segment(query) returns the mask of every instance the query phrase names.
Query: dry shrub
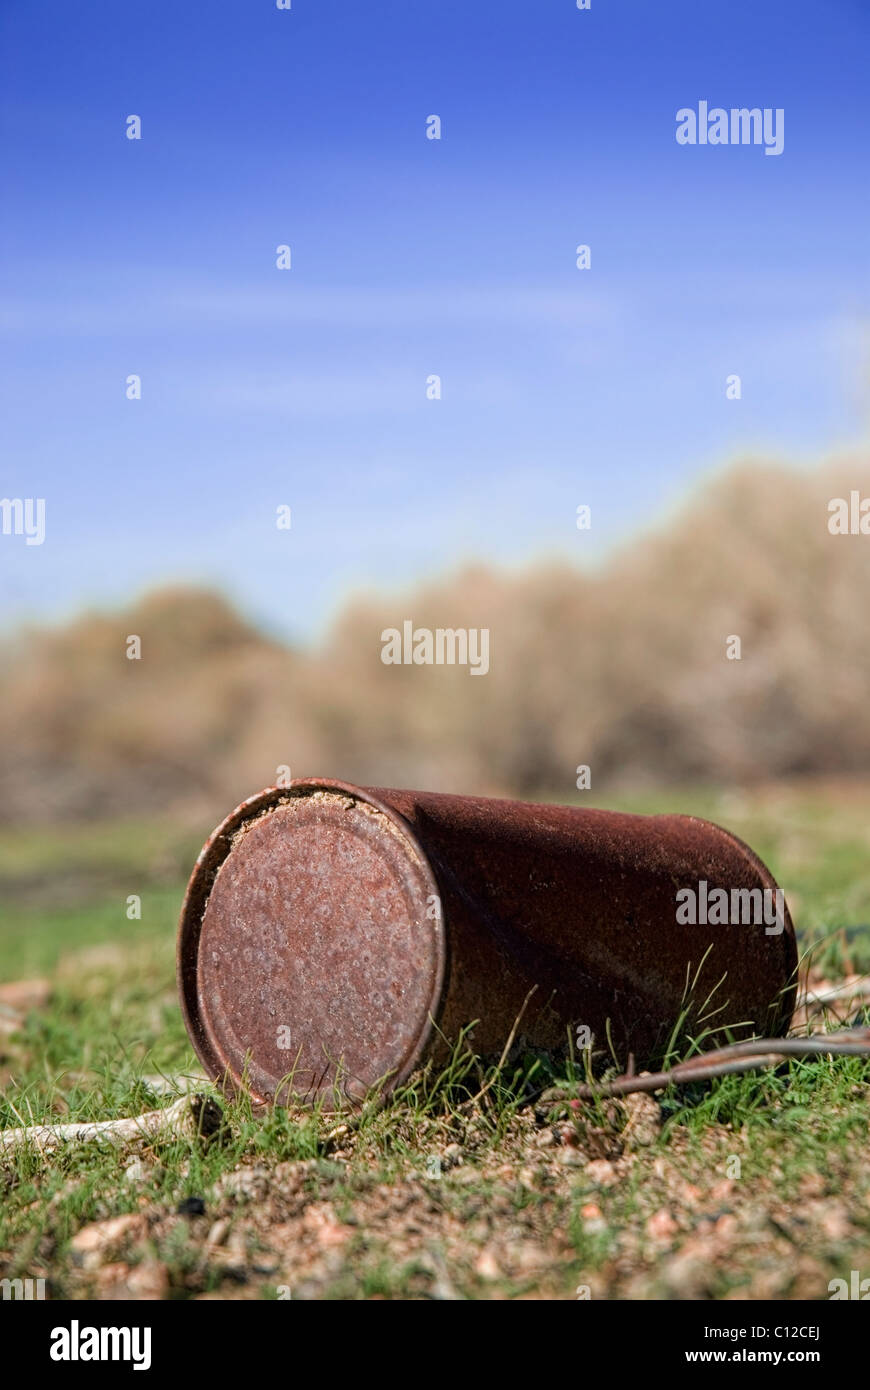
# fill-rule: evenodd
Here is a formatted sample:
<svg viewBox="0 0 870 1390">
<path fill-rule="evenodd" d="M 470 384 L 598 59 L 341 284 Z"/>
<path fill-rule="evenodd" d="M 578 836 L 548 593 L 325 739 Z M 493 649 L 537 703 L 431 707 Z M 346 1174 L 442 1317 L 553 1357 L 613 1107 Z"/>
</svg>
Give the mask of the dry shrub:
<svg viewBox="0 0 870 1390">
<path fill-rule="evenodd" d="M 255 632 L 219 595 L 188 589 L 160 590 L 119 615 L 87 615 L 65 629 L 22 632 L 6 644 L 0 657 L 0 770 L 6 790 L 1 813 L 35 820 L 191 809 L 218 816 L 244 795 L 275 780 L 278 764 L 290 764 L 294 775 L 324 774 L 367 783 L 498 794 L 571 795 L 577 763 L 592 766 L 595 787 L 700 780 L 728 783 L 772 776 L 870 770 L 870 537 L 831 537 L 827 528 L 829 498 L 870 491 L 870 470 L 862 460 L 847 460 L 810 473 L 747 463 L 708 483 L 679 514 L 590 573 L 561 564 L 509 575 L 478 566 L 402 595 L 352 600 L 318 652 L 295 652 Z M 417 627 L 491 629 L 490 672 L 480 678 L 459 667 L 385 666 L 381 660 L 381 631 L 411 618 Z M 140 634 L 145 660 L 126 660 L 125 637 Z M 725 641 L 733 633 L 742 638 L 742 661 L 726 661 Z"/>
</svg>

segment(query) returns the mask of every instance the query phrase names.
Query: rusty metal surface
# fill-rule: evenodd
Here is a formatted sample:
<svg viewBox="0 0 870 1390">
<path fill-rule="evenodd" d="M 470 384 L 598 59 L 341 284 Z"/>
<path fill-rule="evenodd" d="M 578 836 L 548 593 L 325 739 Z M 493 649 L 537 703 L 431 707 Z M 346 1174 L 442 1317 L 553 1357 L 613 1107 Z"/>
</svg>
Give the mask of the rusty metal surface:
<svg viewBox="0 0 870 1390">
<path fill-rule="evenodd" d="M 200 854 L 182 909 L 178 946 L 179 984 L 185 1021 L 199 1058 L 211 1075 L 266 1101 L 290 1094 L 359 1096 L 378 1083 L 387 1091 L 475 1019 L 474 1045 L 481 1054 L 499 1054 L 530 992 L 519 1033 L 521 1044 L 559 1050 L 578 1026 L 587 1026 L 602 1046 L 608 1029 L 619 1058 L 654 1059 L 683 1008 L 687 979 L 699 975 L 691 1000 L 696 1010 L 713 990 L 716 1025 L 732 1025 L 738 1038 L 752 1031 L 778 1032 L 791 1016 L 797 959 L 794 932 L 786 909 L 782 933 L 770 936 L 760 924 L 689 925 L 676 922 L 676 891 L 706 881 L 709 889 L 777 889 L 758 857 L 727 831 L 691 816 L 640 816 L 549 805 L 353 786 L 332 780 L 308 779 L 262 792 L 237 808 L 216 830 Z"/>
</svg>

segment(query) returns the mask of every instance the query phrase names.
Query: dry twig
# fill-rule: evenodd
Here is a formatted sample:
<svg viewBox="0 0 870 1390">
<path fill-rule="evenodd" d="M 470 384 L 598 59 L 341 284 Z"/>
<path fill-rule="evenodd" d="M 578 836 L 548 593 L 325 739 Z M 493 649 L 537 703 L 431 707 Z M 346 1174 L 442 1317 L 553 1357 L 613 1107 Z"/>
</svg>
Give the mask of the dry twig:
<svg viewBox="0 0 870 1390">
<path fill-rule="evenodd" d="M 854 1055 L 870 1057 L 870 1027 L 810 1037 L 761 1039 L 733 1044 L 724 1048 L 700 1054 L 677 1064 L 668 1071 L 641 1075 L 625 1074 L 613 1080 L 596 1084 L 581 1084 L 571 1088 L 551 1088 L 542 1095 L 540 1104 L 553 1104 L 578 1099 L 617 1097 L 635 1092 L 651 1092 L 676 1084 L 685 1084 L 777 1065 L 788 1057 L 804 1058 L 822 1055 Z"/>
<path fill-rule="evenodd" d="M 141 1142 L 167 1141 L 198 1136 L 209 1138 L 220 1128 L 223 1118 L 221 1108 L 213 1098 L 197 1094 L 183 1096 L 164 1109 L 144 1113 L 138 1116 L 107 1121 L 24 1126 L 0 1131 L 0 1155 L 8 1156 L 30 1147 L 46 1155 L 67 1144 L 108 1141 L 116 1144 L 129 1145 Z"/>
</svg>

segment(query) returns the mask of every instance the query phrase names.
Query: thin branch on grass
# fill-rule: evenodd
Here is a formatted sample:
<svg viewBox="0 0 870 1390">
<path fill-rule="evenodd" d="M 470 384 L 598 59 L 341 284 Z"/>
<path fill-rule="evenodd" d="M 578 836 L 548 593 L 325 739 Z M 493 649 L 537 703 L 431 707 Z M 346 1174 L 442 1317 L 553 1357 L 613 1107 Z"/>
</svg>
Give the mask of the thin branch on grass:
<svg viewBox="0 0 870 1390">
<path fill-rule="evenodd" d="M 870 1027 L 810 1037 L 761 1039 L 738 1043 L 693 1057 L 677 1064 L 667 1071 L 643 1075 L 625 1074 L 612 1080 L 598 1084 L 582 1084 L 569 1088 L 552 1088 L 544 1092 L 539 1103 L 546 1105 L 579 1099 L 615 1097 L 637 1092 L 651 1092 L 676 1084 L 685 1084 L 777 1065 L 789 1057 L 804 1058 L 829 1055 L 853 1055 L 870 1057 Z"/>
<path fill-rule="evenodd" d="M 505 1065 L 527 1007 L 538 986 L 534 985 L 527 994 L 520 1011 L 513 1025 L 498 1062 L 489 1079 L 472 1099 L 471 1104 L 478 1102 L 484 1097 L 491 1087 Z"/>
<path fill-rule="evenodd" d="M 7 1156 L 32 1148 L 44 1154 L 51 1153 L 64 1145 L 106 1141 L 122 1145 L 129 1145 L 141 1142 L 167 1141 L 198 1136 L 209 1138 L 221 1127 L 223 1116 L 220 1106 L 213 1098 L 198 1094 L 183 1096 L 164 1109 L 144 1113 L 138 1116 L 98 1122 L 82 1122 L 53 1125 L 31 1125 L 0 1131 L 0 1155 Z"/>
<path fill-rule="evenodd" d="M 822 1009 L 830 1003 L 841 1000 L 848 1000 L 860 998 L 870 998 L 870 980 L 862 979 L 836 986 L 821 992 L 808 991 L 804 998 L 798 1002 L 806 1008 L 812 1007 L 818 1009 Z"/>
</svg>

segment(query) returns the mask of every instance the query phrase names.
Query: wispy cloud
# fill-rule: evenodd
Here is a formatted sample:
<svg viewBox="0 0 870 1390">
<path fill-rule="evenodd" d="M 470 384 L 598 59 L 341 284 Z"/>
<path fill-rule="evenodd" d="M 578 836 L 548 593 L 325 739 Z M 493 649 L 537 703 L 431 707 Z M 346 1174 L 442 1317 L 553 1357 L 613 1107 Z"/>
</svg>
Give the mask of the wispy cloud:
<svg viewBox="0 0 870 1390">
<path fill-rule="evenodd" d="M 202 328 L 220 326 L 306 324 L 321 326 L 375 327 L 416 325 L 423 321 L 433 324 L 556 324 L 579 327 L 603 322 L 624 308 L 616 295 L 568 293 L 551 288 L 442 286 L 387 288 L 349 286 L 317 287 L 302 285 L 276 271 L 274 287 L 158 283 L 138 293 L 123 285 L 113 294 L 96 271 L 92 295 L 67 299 L 46 292 L 45 284 L 35 288 L 30 296 L 7 296 L 0 311 L 0 332 L 31 336 L 76 336 Z M 87 270 L 80 270 L 74 278 L 79 287 L 88 280 Z"/>
</svg>

